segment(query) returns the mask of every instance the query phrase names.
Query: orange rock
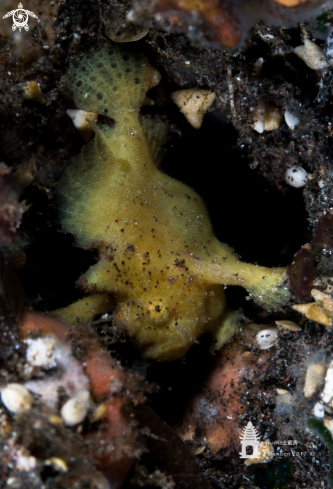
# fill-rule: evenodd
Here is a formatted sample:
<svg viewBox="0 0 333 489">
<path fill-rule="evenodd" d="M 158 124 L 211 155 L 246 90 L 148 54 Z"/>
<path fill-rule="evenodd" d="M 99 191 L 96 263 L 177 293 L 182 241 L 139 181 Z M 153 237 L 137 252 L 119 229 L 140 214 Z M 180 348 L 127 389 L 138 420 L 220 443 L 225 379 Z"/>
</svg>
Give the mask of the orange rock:
<svg viewBox="0 0 333 489">
<path fill-rule="evenodd" d="M 228 345 L 218 353 L 213 370 L 201 389 L 193 398 L 189 404 L 181 420 L 174 428 L 184 441 L 194 439 L 196 428 L 200 433 L 200 442 L 207 445 L 209 449 L 216 451 L 226 448 L 238 450 L 239 436 L 241 432 L 238 416 L 244 412 L 244 406 L 239 402 L 243 387 L 242 378 L 251 376 L 252 369 L 266 369 L 271 355 L 269 351 L 261 351 L 256 364 L 242 356 L 247 349 L 235 342 Z M 257 382 L 253 378 L 253 383 Z"/>
<path fill-rule="evenodd" d="M 121 488 L 135 458 L 130 455 L 135 449 L 135 435 L 132 429 L 130 417 L 126 411 L 130 398 L 127 387 L 125 395 L 122 391 L 126 379 L 126 373 L 117 363 L 102 347 L 97 339 L 79 329 L 79 340 L 86 344 L 87 349 L 82 359 L 85 373 L 90 379 L 91 394 L 97 402 L 101 402 L 107 397 L 107 408 L 103 417 L 106 422 L 106 428 L 101 428 L 84 433 L 85 438 L 90 440 L 97 448 L 91 455 L 95 461 L 97 468 L 102 471 L 114 488 Z M 21 335 L 26 339 L 32 331 L 40 330 L 42 336 L 51 334 L 57 338 L 59 342 L 69 343 L 71 334 L 76 334 L 64 323 L 47 315 L 31 312 L 24 315 L 21 326 Z M 76 347 L 75 340 L 71 344 Z"/>
<path fill-rule="evenodd" d="M 229 4 L 227 9 L 225 3 L 217 0 L 184 0 L 180 1 L 176 0 L 159 0 L 154 6 L 154 13 L 161 17 L 167 19 L 171 27 L 185 29 L 196 23 L 195 18 L 199 17 L 201 21 L 207 29 L 207 36 L 211 42 L 218 42 L 227 47 L 234 47 L 240 42 L 242 34 L 240 26 L 240 21 L 234 13 L 233 6 Z"/>
<path fill-rule="evenodd" d="M 324 4 L 324 0 L 272 0 L 263 2 L 244 0 L 157 0 L 153 3 L 146 0 L 136 0 L 127 17 L 131 22 L 144 23 L 150 17 L 154 17 L 158 24 L 167 31 L 178 32 L 184 32 L 195 42 L 201 41 L 220 44 L 226 47 L 232 48 L 244 42 L 250 35 L 250 28 L 260 19 L 271 24 L 283 26 L 296 26 L 304 17 L 305 13 L 311 14 Z"/>
<path fill-rule="evenodd" d="M 277 3 L 286 7 L 297 7 L 308 2 L 308 0 L 273 0 Z"/>
</svg>

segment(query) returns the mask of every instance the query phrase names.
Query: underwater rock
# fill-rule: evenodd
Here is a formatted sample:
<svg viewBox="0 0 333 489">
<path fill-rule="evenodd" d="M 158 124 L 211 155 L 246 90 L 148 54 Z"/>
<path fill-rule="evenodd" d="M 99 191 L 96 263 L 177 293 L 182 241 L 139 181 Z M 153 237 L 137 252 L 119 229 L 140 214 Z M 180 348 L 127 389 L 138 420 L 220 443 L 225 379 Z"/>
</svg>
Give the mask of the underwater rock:
<svg viewBox="0 0 333 489">
<path fill-rule="evenodd" d="M 153 464 L 166 474 L 171 477 L 173 486 L 167 486 L 163 485 L 162 487 L 175 487 L 178 489 L 212 489 L 211 485 L 201 471 L 194 457 L 187 446 L 181 439 L 177 433 L 154 413 L 151 408 L 143 404 L 141 404 L 134 409 L 135 416 L 142 430 Z"/>
<path fill-rule="evenodd" d="M 245 411 L 245 407 L 241 400 L 241 395 L 246 384 L 247 388 L 250 382 L 253 388 L 258 384 L 254 371 L 264 372 L 269 367 L 270 351 L 259 351 L 255 365 L 252 357 L 244 356 L 246 349 L 237 342 L 229 343 L 221 350 L 217 352 L 213 367 L 199 391 L 194 394 L 181 417 L 174 427 L 175 430 L 183 440 L 207 445 L 207 448 L 215 452 L 222 449 L 235 450 L 239 451 L 238 443 L 241 430 L 238 417 Z M 247 381 L 245 385 L 244 381 L 245 377 Z"/>
<path fill-rule="evenodd" d="M 0 163 L 0 249 L 4 249 L 8 251 L 16 250 L 18 248 L 17 244 L 20 239 L 18 232 L 24 214 L 29 208 L 25 201 L 19 202 L 20 190 L 9 170 L 5 165 Z"/>
<path fill-rule="evenodd" d="M 298 300 L 305 302 L 311 300 L 311 292 L 316 275 L 314 256 L 310 245 L 304 245 L 294 256 L 292 264 L 287 267 L 287 273 L 290 283 L 290 288 L 295 294 Z"/>
<path fill-rule="evenodd" d="M 95 447 L 87 453 L 82 447 L 82 456 L 87 456 L 94 461 L 95 466 L 104 473 L 113 487 L 120 489 L 133 462 L 134 454 L 136 450 L 136 438 L 134 430 L 131 425 L 128 408 L 132 394 L 130 385 L 135 385 L 125 372 L 101 345 L 95 334 L 84 330 L 69 331 L 67 325 L 60 321 L 38 313 L 26 313 L 21 324 L 21 333 L 24 339 L 28 339 L 29 335 L 37 333 L 39 338 L 55 338 L 58 350 L 57 359 L 62 355 L 61 365 L 39 373 L 38 378 L 29 380 L 28 385 L 37 387 L 38 382 L 42 383 L 44 396 L 41 400 L 40 407 L 45 406 L 49 416 L 53 413 L 57 414 L 57 406 L 54 402 L 54 397 L 58 399 L 58 391 L 54 389 L 56 378 L 67 378 L 66 383 L 61 384 L 70 392 L 76 392 L 73 398 L 68 401 L 62 409 L 65 424 L 72 426 L 83 420 L 87 410 L 87 403 L 93 404 L 89 397 L 90 392 L 94 402 L 104 400 L 107 404 L 106 409 L 102 410 L 99 417 L 95 421 L 102 421 L 103 425 L 97 430 L 86 428 L 81 435 L 87 442 L 87 447 Z M 72 348 L 80 352 L 80 361 L 76 360 L 71 353 Z M 136 400 L 143 400 L 140 393 Z M 116 384 L 118 389 L 111 390 Z M 79 401 L 79 405 L 72 401 Z"/>
<path fill-rule="evenodd" d="M 322 249 L 327 249 L 333 252 L 333 213 L 331 211 L 325 215 L 320 216 L 316 227 L 313 234 L 313 240 L 315 251 L 316 252 L 322 251 Z"/>
<path fill-rule="evenodd" d="M 270 0 L 259 5 L 255 0 L 248 1 L 244 0 L 158 0 L 154 3 L 147 0 L 135 0 L 127 18 L 132 22 L 142 23 L 152 17 L 160 27 L 169 32 L 184 33 L 194 42 L 205 44 L 209 43 L 214 45 L 219 44 L 231 48 L 241 44 L 249 34 L 250 30 L 254 23 L 261 19 L 269 24 L 277 25 L 281 24 L 285 27 L 295 25 L 307 15 L 308 17 L 317 13 L 326 5 L 324 1 L 318 0 L 307 0 L 303 1 L 293 0 Z"/>
</svg>

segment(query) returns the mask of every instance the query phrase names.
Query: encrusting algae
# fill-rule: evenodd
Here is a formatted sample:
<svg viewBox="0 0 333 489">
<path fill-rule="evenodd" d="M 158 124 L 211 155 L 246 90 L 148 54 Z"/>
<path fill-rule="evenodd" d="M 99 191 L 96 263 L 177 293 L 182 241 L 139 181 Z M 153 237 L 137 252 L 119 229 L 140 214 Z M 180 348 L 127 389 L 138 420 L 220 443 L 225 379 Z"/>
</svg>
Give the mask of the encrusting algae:
<svg viewBox="0 0 333 489">
<path fill-rule="evenodd" d="M 166 140 L 166 129 L 160 120 L 140 114 L 140 109 L 147 101 L 146 92 L 158 82 L 155 69 L 143 58 L 114 45 L 87 54 L 75 69 L 72 81 L 75 102 L 78 108 L 101 115 L 97 123 L 90 122 L 96 136 L 74 160 L 65 173 L 59 185 L 60 215 L 63 230 L 73 234 L 78 246 L 98 250 L 99 260 L 80 278 L 80 285 L 91 295 L 67 307 L 52 313 L 71 323 L 90 321 L 98 314 L 112 311 L 115 322 L 125 327 L 127 334 L 145 357 L 170 361 L 182 357 L 202 333 L 207 331 L 216 332 L 220 345 L 231 336 L 236 316 L 225 312 L 225 297 L 222 284 L 244 286 L 256 302 L 266 308 L 276 307 L 288 301 L 289 294 L 284 284 L 285 268 L 270 269 L 242 262 L 228 245 L 220 243 L 215 237 L 204 202 L 198 194 L 186 185 L 164 174 L 159 168 L 162 147 Z"/>
</svg>

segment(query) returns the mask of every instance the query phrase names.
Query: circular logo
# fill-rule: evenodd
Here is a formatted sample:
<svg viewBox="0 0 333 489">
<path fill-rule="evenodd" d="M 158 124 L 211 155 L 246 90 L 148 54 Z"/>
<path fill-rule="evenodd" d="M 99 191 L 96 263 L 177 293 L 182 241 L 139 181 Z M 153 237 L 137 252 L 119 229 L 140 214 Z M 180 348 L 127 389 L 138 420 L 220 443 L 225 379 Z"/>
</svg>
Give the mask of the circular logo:
<svg viewBox="0 0 333 489">
<path fill-rule="evenodd" d="M 13 21 L 16 27 L 20 29 L 21 28 L 23 28 L 27 23 L 28 19 L 28 15 L 26 11 L 22 9 L 16 9 L 13 15 Z"/>
</svg>

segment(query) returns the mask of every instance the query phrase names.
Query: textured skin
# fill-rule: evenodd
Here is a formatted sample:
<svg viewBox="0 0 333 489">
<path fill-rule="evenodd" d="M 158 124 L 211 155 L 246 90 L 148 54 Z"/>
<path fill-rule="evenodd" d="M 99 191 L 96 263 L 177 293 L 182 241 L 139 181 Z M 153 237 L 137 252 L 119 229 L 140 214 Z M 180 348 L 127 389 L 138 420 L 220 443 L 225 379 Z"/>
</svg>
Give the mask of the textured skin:
<svg viewBox="0 0 333 489">
<path fill-rule="evenodd" d="M 139 113 L 147 91 L 154 82 L 154 70 L 145 59 L 121 50 L 117 46 L 101 50 L 83 59 L 75 70 L 73 81 L 75 101 L 79 108 L 111 117 L 115 123 L 104 122 L 94 126 L 95 137 L 82 151 L 67 170 L 59 186 L 61 223 L 64 230 L 73 234 L 79 246 L 99 249 L 99 261 L 87 271 L 81 279 L 81 286 L 95 294 L 55 313 L 68 321 L 73 322 L 90 320 L 96 314 L 112 310 L 116 321 L 125 328 L 134 343 L 145 356 L 161 360 L 172 360 L 182 357 L 203 331 L 223 329 L 225 299 L 222 285 L 241 285 L 264 307 L 275 307 L 287 301 L 288 293 L 283 286 L 284 269 L 268 269 L 241 262 L 230 247 L 219 242 L 215 237 L 204 202 L 194 190 L 161 172 L 157 166 L 161 146 L 165 140 L 165 130 L 160 121 L 141 117 Z"/>
</svg>

